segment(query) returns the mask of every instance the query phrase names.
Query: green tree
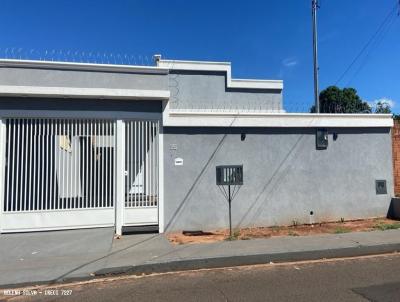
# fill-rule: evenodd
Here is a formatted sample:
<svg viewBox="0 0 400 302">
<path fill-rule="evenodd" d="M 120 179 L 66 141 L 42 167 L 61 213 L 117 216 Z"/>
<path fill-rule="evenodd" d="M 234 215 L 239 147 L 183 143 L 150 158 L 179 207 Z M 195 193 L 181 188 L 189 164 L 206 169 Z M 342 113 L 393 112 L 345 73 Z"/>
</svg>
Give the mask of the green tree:
<svg viewBox="0 0 400 302">
<path fill-rule="evenodd" d="M 321 91 L 319 96 L 320 104 L 320 113 L 371 113 L 371 108 L 368 103 L 363 101 L 358 95 L 356 89 L 352 88 L 345 88 L 341 89 L 336 86 L 329 86 L 329 87 Z M 311 113 L 315 113 L 315 105 L 310 108 Z"/>
<path fill-rule="evenodd" d="M 375 112 L 376 113 L 381 113 L 387 114 L 391 113 L 391 108 L 389 103 L 384 101 L 378 101 L 376 105 Z"/>
</svg>

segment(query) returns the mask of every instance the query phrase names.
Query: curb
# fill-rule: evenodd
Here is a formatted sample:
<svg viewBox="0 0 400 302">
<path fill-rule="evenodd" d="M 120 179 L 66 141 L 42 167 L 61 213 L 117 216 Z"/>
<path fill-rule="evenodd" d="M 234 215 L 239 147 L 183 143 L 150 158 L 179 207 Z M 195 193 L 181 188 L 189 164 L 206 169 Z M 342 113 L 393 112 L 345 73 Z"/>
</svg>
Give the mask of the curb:
<svg viewBox="0 0 400 302">
<path fill-rule="evenodd" d="M 400 251 L 400 242 L 393 244 L 389 244 L 351 247 L 346 248 L 290 252 L 267 254 L 243 255 L 224 257 L 201 258 L 182 260 L 175 260 L 164 262 L 147 263 L 140 265 L 135 265 L 105 268 L 97 271 L 90 275 L 72 277 L 68 277 L 61 279 L 37 281 L 26 283 L 0 285 L 0 289 L 32 286 L 39 285 L 52 285 L 72 282 L 85 281 L 100 278 L 121 275 L 146 275 L 154 273 L 160 273 L 184 271 L 202 269 L 206 269 L 230 267 L 273 263 L 293 262 L 302 261 L 352 257 L 385 254 L 395 253 Z"/>
<path fill-rule="evenodd" d="M 137 275 L 182 271 L 201 269 L 207 269 L 229 267 L 250 265 L 265 264 L 272 262 L 277 263 L 327 259 L 352 257 L 374 255 L 394 253 L 400 250 L 400 243 L 389 244 L 370 246 L 362 246 L 346 248 L 323 250 L 306 251 L 296 252 L 290 252 L 271 254 L 244 255 L 236 256 L 208 258 L 191 259 L 185 260 L 175 260 L 166 262 L 150 263 L 141 265 L 116 267 L 102 269 L 94 273 L 95 277 L 104 277 L 114 275 L 126 274 Z"/>
</svg>

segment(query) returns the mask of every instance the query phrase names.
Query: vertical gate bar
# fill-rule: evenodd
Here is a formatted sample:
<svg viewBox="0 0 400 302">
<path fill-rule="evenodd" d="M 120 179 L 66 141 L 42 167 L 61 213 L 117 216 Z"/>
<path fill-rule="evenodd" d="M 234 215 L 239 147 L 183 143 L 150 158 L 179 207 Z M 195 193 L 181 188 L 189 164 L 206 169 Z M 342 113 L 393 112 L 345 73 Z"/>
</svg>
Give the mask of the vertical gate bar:
<svg viewBox="0 0 400 302">
<path fill-rule="evenodd" d="M 8 139 L 7 143 L 8 147 L 7 162 L 7 173 L 6 180 L 7 178 L 6 184 L 7 182 L 6 189 L 5 187 L 6 191 L 4 202 L 5 207 L 2 208 L 4 209 L 0 209 L 1 210 L 5 209 L 5 211 L 8 211 L 9 198 L 10 194 L 10 162 L 11 152 L 10 154 L 11 148 L 11 119 L 7 119 L 6 122 L 7 123 L 6 125 L 8 134 Z"/>
<path fill-rule="evenodd" d="M 87 145 L 88 147 L 89 133 L 89 124 L 88 120 L 84 120 L 84 125 L 83 129 L 84 137 L 84 145 L 83 154 L 82 154 L 84 162 L 82 160 L 82 165 L 84 173 L 82 177 L 85 179 L 84 184 L 84 190 L 82 194 L 83 194 L 84 200 L 84 208 L 88 207 L 89 190 L 88 169 L 88 154 L 87 149 L 88 151 Z"/>
<path fill-rule="evenodd" d="M 41 210 L 43 210 L 43 192 L 44 178 L 43 180 L 44 167 L 43 162 L 44 164 L 44 154 L 43 147 L 44 149 L 43 139 L 44 135 L 43 134 L 44 129 L 43 120 L 42 118 L 39 122 L 39 133 L 40 143 L 39 141 L 40 152 L 38 152 L 38 156 L 40 153 L 40 174 L 38 177 L 38 182 L 40 178 L 40 192 L 39 196 L 40 202 L 40 204 L 38 200 L 39 208 Z M 38 165 L 39 167 L 39 162 Z"/>
<path fill-rule="evenodd" d="M 152 163 L 153 161 L 152 168 L 152 172 L 153 170 L 152 176 L 153 174 L 152 183 L 152 204 L 153 206 L 156 205 L 155 196 L 156 186 L 155 188 L 156 182 L 155 183 L 156 178 L 156 156 L 155 158 L 156 150 L 156 132 L 155 134 L 156 127 L 155 129 L 156 125 L 155 122 L 152 122 Z"/>
<path fill-rule="evenodd" d="M 105 125 L 106 121 L 104 120 L 103 119 L 101 126 L 102 124 L 102 138 L 101 157 L 101 200 L 101 206 L 104 207 L 105 203 L 104 193 L 105 187 L 104 189 L 105 183 Z"/>
<path fill-rule="evenodd" d="M 78 159 L 77 168 L 77 175 L 78 179 L 77 184 L 76 198 L 78 199 L 77 204 L 78 202 L 78 208 L 82 208 L 82 191 L 81 186 L 82 182 L 81 169 L 81 144 L 80 144 L 82 133 L 82 126 L 83 120 L 78 120 L 78 129 L 77 148 L 77 155 Z"/>
<path fill-rule="evenodd" d="M 90 191 L 89 200 L 89 206 L 91 209 L 93 201 L 92 191 L 93 193 L 92 186 L 92 181 L 93 177 L 92 168 L 92 160 L 93 156 L 92 151 L 92 138 L 93 122 L 94 121 L 90 120 L 90 129 L 89 144 L 88 149 L 89 147 L 89 172 L 90 170 L 89 179 L 89 193 Z"/>
<path fill-rule="evenodd" d="M 24 171 L 25 151 L 25 119 L 21 119 L 21 144 L 20 149 L 21 155 L 20 159 L 19 159 L 21 163 L 20 172 L 20 190 L 21 188 L 20 197 L 20 208 L 19 206 L 20 211 L 25 211 L 26 203 L 24 196 L 25 195 L 24 188 L 25 183 L 24 182 L 25 175 Z"/>
<path fill-rule="evenodd" d="M 65 209 L 66 207 L 66 201 L 65 194 L 66 196 L 65 179 L 66 170 L 65 165 L 65 138 L 66 130 L 65 132 L 66 124 L 66 120 L 64 119 L 62 119 L 62 139 L 63 145 L 61 149 L 62 161 L 62 173 L 60 173 L 60 175 L 62 174 L 62 181 L 61 183 L 63 195 L 62 198 L 62 209 Z"/>
<path fill-rule="evenodd" d="M 90 208 L 91 206 L 92 199 L 91 184 L 91 138 L 92 124 L 92 120 L 88 120 L 87 123 L 87 141 L 86 145 L 87 153 L 87 192 L 87 207 Z"/>
<path fill-rule="evenodd" d="M 114 150 L 115 150 L 114 140 L 113 139 L 115 135 L 113 131 L 114 122 L 109 120 L 108 124 L 108 128 L 109 142 L 110 146 L 108 149 L 108 170 L 107 172 L 109 184 L 108 185 L 108 193 L 107 197 L 108 201 L 107 205 L 110 207 L 112 203 L 112 198 L 113 187 L 114 180 L 113 182 L 114 177 L 113 168 L 113 164 L 112 160 L 115 154 Z"/>
<path fill-rule="evenodd" d="M 20 204 L 20 200 L 19 195 L 20 197 L 19 178 L 19 173 L 20 151 L 19 143 L 20 137 L 20 126 L 19 128 L 20 119 L 17 119 L 17 140 L 16 155 L 17 159 L 16 174 L 16 200 L 13 210 L 17 210 L 19 208 L 18 205 Z"/>
<path fill-rule="evenodd" d="M 134 194 L 134 205 L 132 206 L 136 207 L 137 205 L 137 163 L 137 120 L 133 121 L 134 125 L 133 145 L 134 159 L 133 157 L 134 162 L 133 163 L 133 167 L 132 171 L 134 179 L 134 189 L 135 187 Z"/>
<path fill-rule="evenodd" d="M 152 123 L 150 120 L 148 123 L 148 133 L 147 137 L 148 143 L 148 172 L 149 170 L 148 177 L 148 191 L 149 189 L 148 198 L 148 206 L 151 206 L 152 204 L 151 193 L 152 195 L 152 185 L 151 181 L 152 177 L 152 160 L 151 156 L 152 152 L 151 139 L 151 127 Z"/>
<path fill-rule="evenodd" d="M 99 135 L 99 125 L 100 121 L 98 119 L 95 124 L 95 146 L 94 150 L 95 160 L 95 169 L 96 185 L 95 189 L 96 195 L 96 208 L 99 207 L 99 164 L 98 155 Z"/>
<path fill-rule="evenodd" d="M 56 128 L 55 147 L 55 153 L 57 153 L 57 170 L 55 182 L 57 180 L 56 189 L 59 188 L 58 189 L 55 194 L 56 195 L 57 203 L 57 209 L 61 208 L 60 202 L 61 198 L 60 198 L 61 178 L 61 162 L 60 151 L 61 127 L 61 122 L 58 118 L 56 121 Z"/>
<path fill-rule="evenodd" d="M 109 139 L 108 126 L 109 122 L 107 119 L 105 122 L 105 134 L 106 146 L 104 149 L 105 162 L 104 169 L 105 182 L 104 185 L 104 206 L 107 207 L 108 207 L 108 188 L 109 184 L 108 173 L 108 167 L 109 161 L 108 157 L 109 149 Z"/>
<path fill-rule="evenodd" d="M 109 197 L 108 195 L 110 183 L 109 175 L 110 155 L 110 147 L 111 149 L 110 142 L 110 125 L 108 120 L 105 125 L 106 127 L 107 146 L 105 150 L 106 157 L 105 172 L 106 183 L 105 190 L 105 199 L 106 207 L 109 207 Z"/>
<path fill-rule="evenodd" d="M 44 208 L 47 209 L 48 198 L 48 194 L 49 186 L 48 188 L 49 173 L 49 169 L 48 150 L 48 140 L 49 136 L 48 134 L 49 120 L 45 120 L 44 119 L 46 128 L 45 131 L 45 138 L 44 136 L 45 142 L 45 147 L 46 159 L 45 164 L 46 168 L 45 187 L 45 193 Z"/>
<path fill-rule="evenodd" d="M 149 205 L 153 207 L 152 186 L 153 170 L 153 158 L 152 156 L 153 152 L 152 143 L 152 134 L 153 130 L 152 125 L 153 121 L 149 121 L 149 163 Z"/>
<path fill-rule="evenodd" d="M 130 129 L 129 143 L 130 149 L 129 153 L 130 161 L 130 166 L 129 170 L 130 178 L 130 190 L 132 190 L 132 192 L 130 195 L 130 199 L 131 199 L 129 207 L 134 207 L 135 205 L 136 194 L 135 179 L 135 175 L 134 171 L 135 165 L 134 159 L 135 149 L 135 145 L 134 141 L 135 135 L 135 121 L 131 120 L 133 121 L 129 121 Z"/>
<path fill-rule="evenodd" d="M 145 206 L 148 206 L 148 123 L 149 122 L 145 121 L 145 137 L 144 135 L 145 140 L 145 144 L 144 148 L 145 152 L 144 154 L 145 164 L 145 188 L 144 186 L 145 194 Z"/>
<path fill-rule="evenodd" d="M 124 201 L 124 207 L 129 207 L 130 205 L 130 189 L 129 191 L 130 185 L 130 175 L 129 167 L 130 163 L 129 162 L 130 142 L 130 121 L 125 121 L 125 132 L 126 130 L 125 137 L 125 142 L 126 140 L 125 147 L 125 162 L 124 171 L 128 173 L 125 177 Z"/>
<path fill-rule="evenodd" d="M 65 176 L 66 174 L 66 180 L 65 184 L 66 188 L 66 209 L 70 209 L 71 208 L 70 203 L 71 205 L 70 198 L 71 194 L 70 193 L 70 172 L 71 160 L 69 154 L 69 150 L 71 142 L 69 138 L 70 136 L 70 121 L 68 118 L 66 121 L 66 129 L 65 138 L 66 148 L 65 152 L 66 164 L 66 171 Z"/>
<path fill-rule="evenodd" d="M 143 121 L 140 121 L 140 140 L 139 144 L 140 154 L 140 195 L 139 206 L 141 206 L 143 202 L 144 188 L 144 182 L 143 175 L 144 177 L 143 168 L 144 170 L 143 163 L 143 138 L 144 128 Z"/>
<path fill-rule="evenodd" d="M 132 153 L 132 121 L 125 121 L 125 124 L 127 128 L 128 134 L 126 143 L 127 145 L 125 157 L 126 159 L 125 165 L 126 163 L 126 171 L 128 171 L 128 179 L 126 180 L 127 184 L 127 190 L 125 193 L 129 201 L 128 203 L 125 203 L 125 207 L 132 207 L 132 198 L 134 193 L 132 191 L 131 193 L 132 183 Z"/>
<path fill-rule="evenodd" d="M 163 153 L 160 154 L 159 149 L 160 151 L 160 136 L 159 121 L 157 121 L 156 128 L 156 142 L 157 146 L 156 150 L 157 166 L 156 188 L 156 202 L 159 207 L 159 190 L 160 182 L 159 184 L 160 170 L 160 156 L 163 156 Z"/>
<path fill-rule="evenodd" d="M 75 119 L 74 121 L 75 125 L 75 134 L 73 138 L 74 144 L 73 152 L 74 160 L 74 208 L 75 208 L 79 207 L 78 198 L 79 198 L 78 189 L 78 184 L 80 179 L 79 176 L 79 125 L 79 120 Z"/>
<path fill-rule="evenodd" d="M 133 203 L 133 198 L 135 193 L 133 181 L 134 181 L 134 177 L 132 169 L 133 167 L 133 143 L 132 139 L 133 135 L 133 123 L 134 122 L 130 121 L 125 122 L 128 123 L 129 127 L 129 132 L 128 139 L 127 143 L 129 147 L 129 153 L 125 155 L 129 158 L 128 176 L 129 174 L 129 207 L 132 207 Z M 132 187 L 133 189 L 132 193 L 131 191 Z"/>
<path fill-rule="evenodd" d="M 24 135 L 22 135 L 22 139 L 24 143 L 24 154 L 23 163 L 25 164 L 24 167 L 24 211 L 28 210 L 27 209 L 27 203 L 26 192 L 27 190 L 26 183 L 28 179 L 27 177 L 28 171 L 28 141 L 27 143 L 28 135 L 28 131 L 27 126 L 28 120 L 24 119 L 23 122 Z"/>
<path fill-rule="evenodd" d="M 33 183 L 32 202 L 32 210 L 36 210 L 38 201 L 36 192 L 37 190 L 36 176 L 38 167 L 36 163 L 37 163 L 38 146 L 37 139 L 37 119 L 33 119 L 34 127 L 34 133 L 33 137 L 34 141 L 33 146 Z"/>
<path fill-rule="evenodd" d="M 12 119 L 13 137 L 13 143 L 12 147 L 13 153 L 12 151 L 13 157 L 12 165 L 11 182 L 11 193 L 10 208 L 6 209 L 11 211 L 13 210 L 14 196 L 15 187 L 14 186 L 14 178 L 15 174 L 14 167 L 16 159 L 15 158 L 16 153 L 15 149 L 16 139 L 15 141 L 16 134 L 16 130 L 15 119 Z"/>
<path fill-rule="evenodd" d="M 50 204 L 50 209 L 55 209 L 54 186 L 55 185 L 54 180 L 54 174 L 55 170 L 54 163 L 54 136 L 54 118 L 48 121 L 50 121 L 50 130 L 49 137 L 50 145 L 49 143 L 50 163 L 49 162 L 50 170 L 50 199 L 49 206 Z"/>
<path fill-rule="evenodd" d="M 78 180 L 78 176 L 76 175 L 77 167 L 76 169 L 77 159 L 77 149 L 75 144 L 75 140 L 77 136 L 77 128 L 78 124 L 76 119 L 72 119 L 72 125 L 71 142 L 71 146 L 72 174 L 72 194 L 71 192 L 72 198 L 73 208 L 76 209 L 77 203 L 77 188 L 76 184 Z"/>
<path fill-rule="evenodd" d="M 84 207 L 88 209 L 89 189 L 89 185 L 88 172 L 89 168 L 88 155 L 88 151 L 89 131 L 89 124 L 88 120 L 85 120 L 84 123 L 85 138 L 84 143 L 84 172 L 85 170 L 84 177 L 85 178 L 84 185 Z"/>
</svg>

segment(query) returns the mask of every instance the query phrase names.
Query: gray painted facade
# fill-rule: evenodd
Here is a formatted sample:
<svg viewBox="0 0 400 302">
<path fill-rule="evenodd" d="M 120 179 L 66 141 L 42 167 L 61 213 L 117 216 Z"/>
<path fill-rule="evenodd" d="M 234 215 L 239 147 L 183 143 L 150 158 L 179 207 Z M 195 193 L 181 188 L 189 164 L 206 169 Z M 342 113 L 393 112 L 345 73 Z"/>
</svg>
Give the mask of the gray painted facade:
<svg viewBox="0 0 400 302">
<path fill-rule="evenodd" d="M 188 230 L 208 230 L 228 227 L 228 204 L 216 185 L 215 170 L 216 165 L 233 164 L 244 164 L 244 184 L 232 204 L 233 226 L 238 227 L 289 225 L 295 220 L 301 223 L 308 223 L 310 210 L 314 212 L 316 221 L 337 221 L 342 217 L 346 219 L 385 216 L 388 210 L 393 189 L 392 175 L 391 137 L 389 128 L 375 129 L 362 128 L 356 129 L 329 129 L 329 147 L 325 150 L 315 150 L 315 129 L 231 128 L 164 128 L 165 210 L 165 231 Z M 375 191 L 375 179 L 386 179 L 388 183 L 388 195 L 377 195 Z M 183 158 L 184 166 L 174 166 L 175 157 Z M 246 133 L 245 141 L 241 141 L 241 133 Z M 333 141 L 333 132 L 338 134 L 337 140 Z M 176 145 L 176 150 L 171 150 L 171 145 Z"/>
<path fill-rule="evenodd" d="M 149 74 L 137 72 L 107 72 L 83 70 L 61 70 L 45 68 L 41 69 L 5 67 L 0 67 L 0 81 L 1 85 L 34 86 L 63 87 L 91 88 L 130 89 L 168 90 L 168 79 L 166 74 Z"/>
<path fill-rule="evenodd" d="M 171 92 L 170 105 L 170 109 L 222 109 L 251 110 L 274 111 L 278 111 L 282 110 L 282 90 L 260 89 L 249 89 L 227 88 L 226 81 L 226 76 L 224 73 L 212 72 L 204 72 L 174 71 L 169 74 L 169 88 Z"/>
<path fill-rule="evenodd" d="M 159 131 L 163 133 L 164 149 L 160 155 L 164 160 L 164 203 L 164 230 L 168 232 L 182 230 L 209 230 L 228 227 L 228 204 L 216 185 L 215 166 L 226 164 L 244 164 L 244 184 L 233 202 L 232 214 L 234 227 L 266 226 L 308 222 L 310 210 L 314 212 L 316 221 L 320 221 L 385 216 L 393 193 L 392 156 L 390 128 L 369 127 L 329 129 L 329 145 L 327 150 L 315 150 L 315 128 L 262 128 L 165 127 Z M 282 111 L 282 89 L 228 88 L 225 72 L 174 70 L 167 72 L 111 71 L 46 68 L 6 67 L 0 66 L 0 85 L 153 90 L 170 91 L 169 105 L 171 109 L 194 110 L 219 110 Z M 162 119 L 163 100 L 79 99 L 24 97 L 0 97 L 0 117 L 64 117 L 122 119 Z M 378 178 L 387 180 L 388 194 L 378 196 L 375 191 L 375 182 Z M 174 166 L 175 157 L 183 159 L 183 166 Z M 241 140 L 241 133 L 246 133 L 245 141 Z M 333 132 L 338 134 L 337 140 L 333 140 Z"/>
</svg>

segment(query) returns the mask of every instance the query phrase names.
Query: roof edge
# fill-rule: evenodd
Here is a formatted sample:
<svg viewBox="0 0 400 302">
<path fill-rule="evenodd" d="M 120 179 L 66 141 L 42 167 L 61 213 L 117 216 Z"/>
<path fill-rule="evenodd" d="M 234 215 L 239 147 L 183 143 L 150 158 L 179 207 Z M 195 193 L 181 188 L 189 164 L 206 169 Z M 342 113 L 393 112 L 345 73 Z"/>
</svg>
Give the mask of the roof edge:
<svg viewBox="0 0 400 302">
<path fill-rule="evenodd" d="M 63 70 L 71 70 L 94 71 L 99 71 L 129 73 L 138 73 L 161 74 L 168 74 L 170 69 L 157 66 L 146 66 L 130 65 L 108 64 L 86 63 L 74 62 L 52 61 L 30 60 L 2 59 L 0 59 L 0 67 L 28 68 L 58 69 Z"/>
</svg>

